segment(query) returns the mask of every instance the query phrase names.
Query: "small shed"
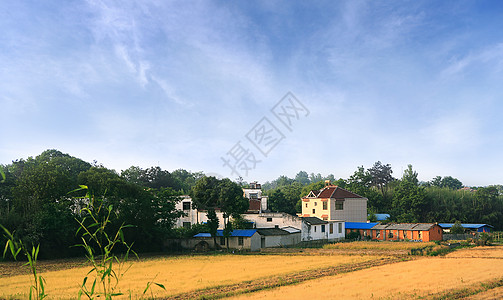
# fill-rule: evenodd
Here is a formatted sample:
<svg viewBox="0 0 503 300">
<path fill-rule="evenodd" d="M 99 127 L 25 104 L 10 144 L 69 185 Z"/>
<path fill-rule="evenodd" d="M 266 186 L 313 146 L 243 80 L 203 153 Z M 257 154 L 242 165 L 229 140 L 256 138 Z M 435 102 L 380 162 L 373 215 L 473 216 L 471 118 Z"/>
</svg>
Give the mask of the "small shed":
<svg viewBox="0 0 503 300">
<path fill-rule="evenodd" d="M 300 231 L 290 233 L 289 230 L 286 230 L 278 228 L 261 228 L 257 230 L 261 239 L 261 248 L 277 247 L 281 247 L 294 245 L 300 242 L 301 234 L 300 236 Z"/>
<path fill-rule="evenodd" d="M 381 224 L 375 225 L 372 229 L 372 239 L 381 240 L 407 240 L 428 241 L 432 241 L 436 240 L 441 241 L 443 237 L 442 235 L 443 233 L 441 228 L 438 224 L 430 223 L 394 223 L 392 224 Z"/>
<path fill-rule="evenodd" d="M 462 223 L 461 226 L 466 229 L 465 230 L 465 231 L 476 232 L 490 232 L 495 228 L 491 225 L 487 224 L 472 224 Z M 450 228 L 456 223 L 439 223 L 438 225 L 446 232 L 450 230 Z"/>
<path fill-rule="evenodd" d="M 258 251 L 261 247 L 261 237 L 257 230 L 258 229 L 237 229 L 232 231 L 228 240 L 230 249 L 245 250 Z M 212 237 L 210 233 L 199 233 L 193 237 L 199 239 L 206 241 L 210 246 L 210 247 L 215 248 L 214 242 Z M 223 235 L 223 230 L 218 230 L 216 239 L 219 246 L 223 248 L 227 247 L 226 243 L 227 239 Z"/>
</svg>

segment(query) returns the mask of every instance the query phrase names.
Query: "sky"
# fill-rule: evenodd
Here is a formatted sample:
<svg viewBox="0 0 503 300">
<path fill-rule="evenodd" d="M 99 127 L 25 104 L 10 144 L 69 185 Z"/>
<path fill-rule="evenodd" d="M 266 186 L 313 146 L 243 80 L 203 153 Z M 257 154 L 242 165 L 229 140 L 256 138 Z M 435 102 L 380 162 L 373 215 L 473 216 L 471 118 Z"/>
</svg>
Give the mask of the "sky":
<svg viewBox="0 0 503 300">
<path fill-rule="evenodd" d="M 240 176 L 246 181 L 270 182 L 282 174 L 293 178 L 300 170 L 347 179 L 360 165 L 369 168 L 377 161 L 391 165 L 397 179 L 410 163 L 422 181 L 428 181 L 437 176 L 452 176 L 471 186 L 503 184 L 503 117 L 503 1 L 285 1 L 28 1 L 6 0 L 0 6 L 0 164 L 8 164 L 17 159 L 36 156 L 47 149 L 56 149 L 89 162 L 96 161 L 118 172 L 134 165 L 144 168 L 155 166 L 171 171 L 181 168 L 234 179 Z"/>
</svg>

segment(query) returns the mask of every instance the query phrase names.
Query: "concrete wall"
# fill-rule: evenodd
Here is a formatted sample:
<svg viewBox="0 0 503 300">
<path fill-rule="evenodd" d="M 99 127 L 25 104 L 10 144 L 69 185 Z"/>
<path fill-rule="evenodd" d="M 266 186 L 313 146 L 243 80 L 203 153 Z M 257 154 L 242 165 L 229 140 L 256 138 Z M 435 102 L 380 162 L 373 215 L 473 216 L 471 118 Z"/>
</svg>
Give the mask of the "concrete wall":
<svg viewBox="0 0 503 300">
<path fill-rule="evenodd" d="M 334 221 L 336 222 L 329 222 L 328 224 L 320 225 L 310 225 L 304 222 L 302 225 L 302 234 L 301 241 L 322 240 L 328 240 L 332 241 L 341 240 L 345 238 L 345 226 L 344 222 L 340 222 Z M 334 230 L 330 234 L 330 224 L 332 224 L 332 229 Z M 323 233 L 323 225 L 325 229 Z"/>
<path fill-rule="evenodd" d="M 259 214 L 244 214 L 242 215 L 245 219 L 255 223 L 257 228 L 273 228 L 277 226 L 280 228 L 290 226 L 301 230 L 301 225 L 302 221 L 301 218 L 285 213 L 261 213 Z"/>
<path fill-rule="evenodd" d="M 343 220 L 347 222 L 367 222 L 367 198 L 346 198 L 343 205 L 343 210 L 336 210 L 336 199 L 330 199 L 330 220 Z"/>
</svg>

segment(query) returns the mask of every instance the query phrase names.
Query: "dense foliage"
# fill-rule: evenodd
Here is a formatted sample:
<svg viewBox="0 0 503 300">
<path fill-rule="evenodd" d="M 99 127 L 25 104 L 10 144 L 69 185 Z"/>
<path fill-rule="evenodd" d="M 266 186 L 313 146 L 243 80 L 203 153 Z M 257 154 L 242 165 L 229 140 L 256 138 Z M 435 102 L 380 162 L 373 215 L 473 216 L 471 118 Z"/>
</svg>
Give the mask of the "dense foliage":
<svg viewBox="0 0 503 300">
<path fill-rule="evenodd" d="M 61 257 L 79 254 L 81 250 L 71 246 L 80 242 L 76 236 L 78 225 L 77 221 L 82 215 L 81 209 L 86 206 L 83 191 L 70 192 L 85 184 L 93 196 L 100 199 L 106 207 L 113 205 L 113 214 L 110 226 L 111 230 L 119 228 L 123 224 L 133 225 L 124 231 L 125 239 L 138 251 L 160 251 L 164 239 L 172 234 L 172 226 L 181 213 L 174 208 L 181 192 L 189 191 L 202 174 L 179 170 L 170 173 L 158 167 L 143 169 L 136 167 L 131 167 L 120 174 L 95 163 L 91 164 L 82 160 L 56 150 L 48 150 L 34 158 L 16 160 L 1 168 L 4 175 L 0 184 L 0 223 L 10 230 L 27 245 L 40 245 L 40 257 Z M 0 235 L 0 244 L 5 245 L 4 239 Z"/>
</svg>

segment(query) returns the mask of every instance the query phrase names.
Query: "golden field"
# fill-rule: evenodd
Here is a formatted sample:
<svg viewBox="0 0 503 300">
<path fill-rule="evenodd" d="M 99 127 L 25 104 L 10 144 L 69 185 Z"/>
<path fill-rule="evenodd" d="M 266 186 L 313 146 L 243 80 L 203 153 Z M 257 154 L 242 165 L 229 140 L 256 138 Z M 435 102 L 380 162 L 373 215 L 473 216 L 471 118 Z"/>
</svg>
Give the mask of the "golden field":
<svg viewBox="0 0 503 300">
<path fill-rule="evenodd" d="M 484 247 L 462 250 L 452 253 L 446 257 L 421 258 L 416 260 L 381 266 L 339 275 L 326 277 L 304 282 L 297 285 L 288 286 L 236 297 L 234 299 L 304 299 L 308 298 L 313 299 L 329 298 L 356 299 L 382 298 L 387 299 L 404 299 L 424 297 L 433 297 L 447 294 L 451 291 L 480 286 L 481 283 L 497 280 L 503 278 L 503 247 Z M 502 293 L 497 289 L 486 291 L 488 297 L 495 293 Z"/>
<path fill-rule="evenodd" d="M 119 290 L 126 294 L 132 293 L 134 300 L 142 293 L 149 281 L 153 281 L 163 284 L 168 291 L 164 291 L 156 286 L 151 287 L 155 297 L 161 297 L 214 286 L 233 284 L 270 276 L 320 268 L 380 259 L 380 256 L 311 255 L 202 255 L 200 256 L 187 256 L 159 258 L 140 261 L 135 261 L 120 282 Z M 41 274 L 46 279 L 46 292 L 50 299 L 71 299 L 76 297 L 82 280 L 91 267 L 82 267 L 58 271 L 45 272 Z M 29 274 L 0 278 L 0 298 L 18 297 L 26 300 L 31 278 Z"/>
</svg>

